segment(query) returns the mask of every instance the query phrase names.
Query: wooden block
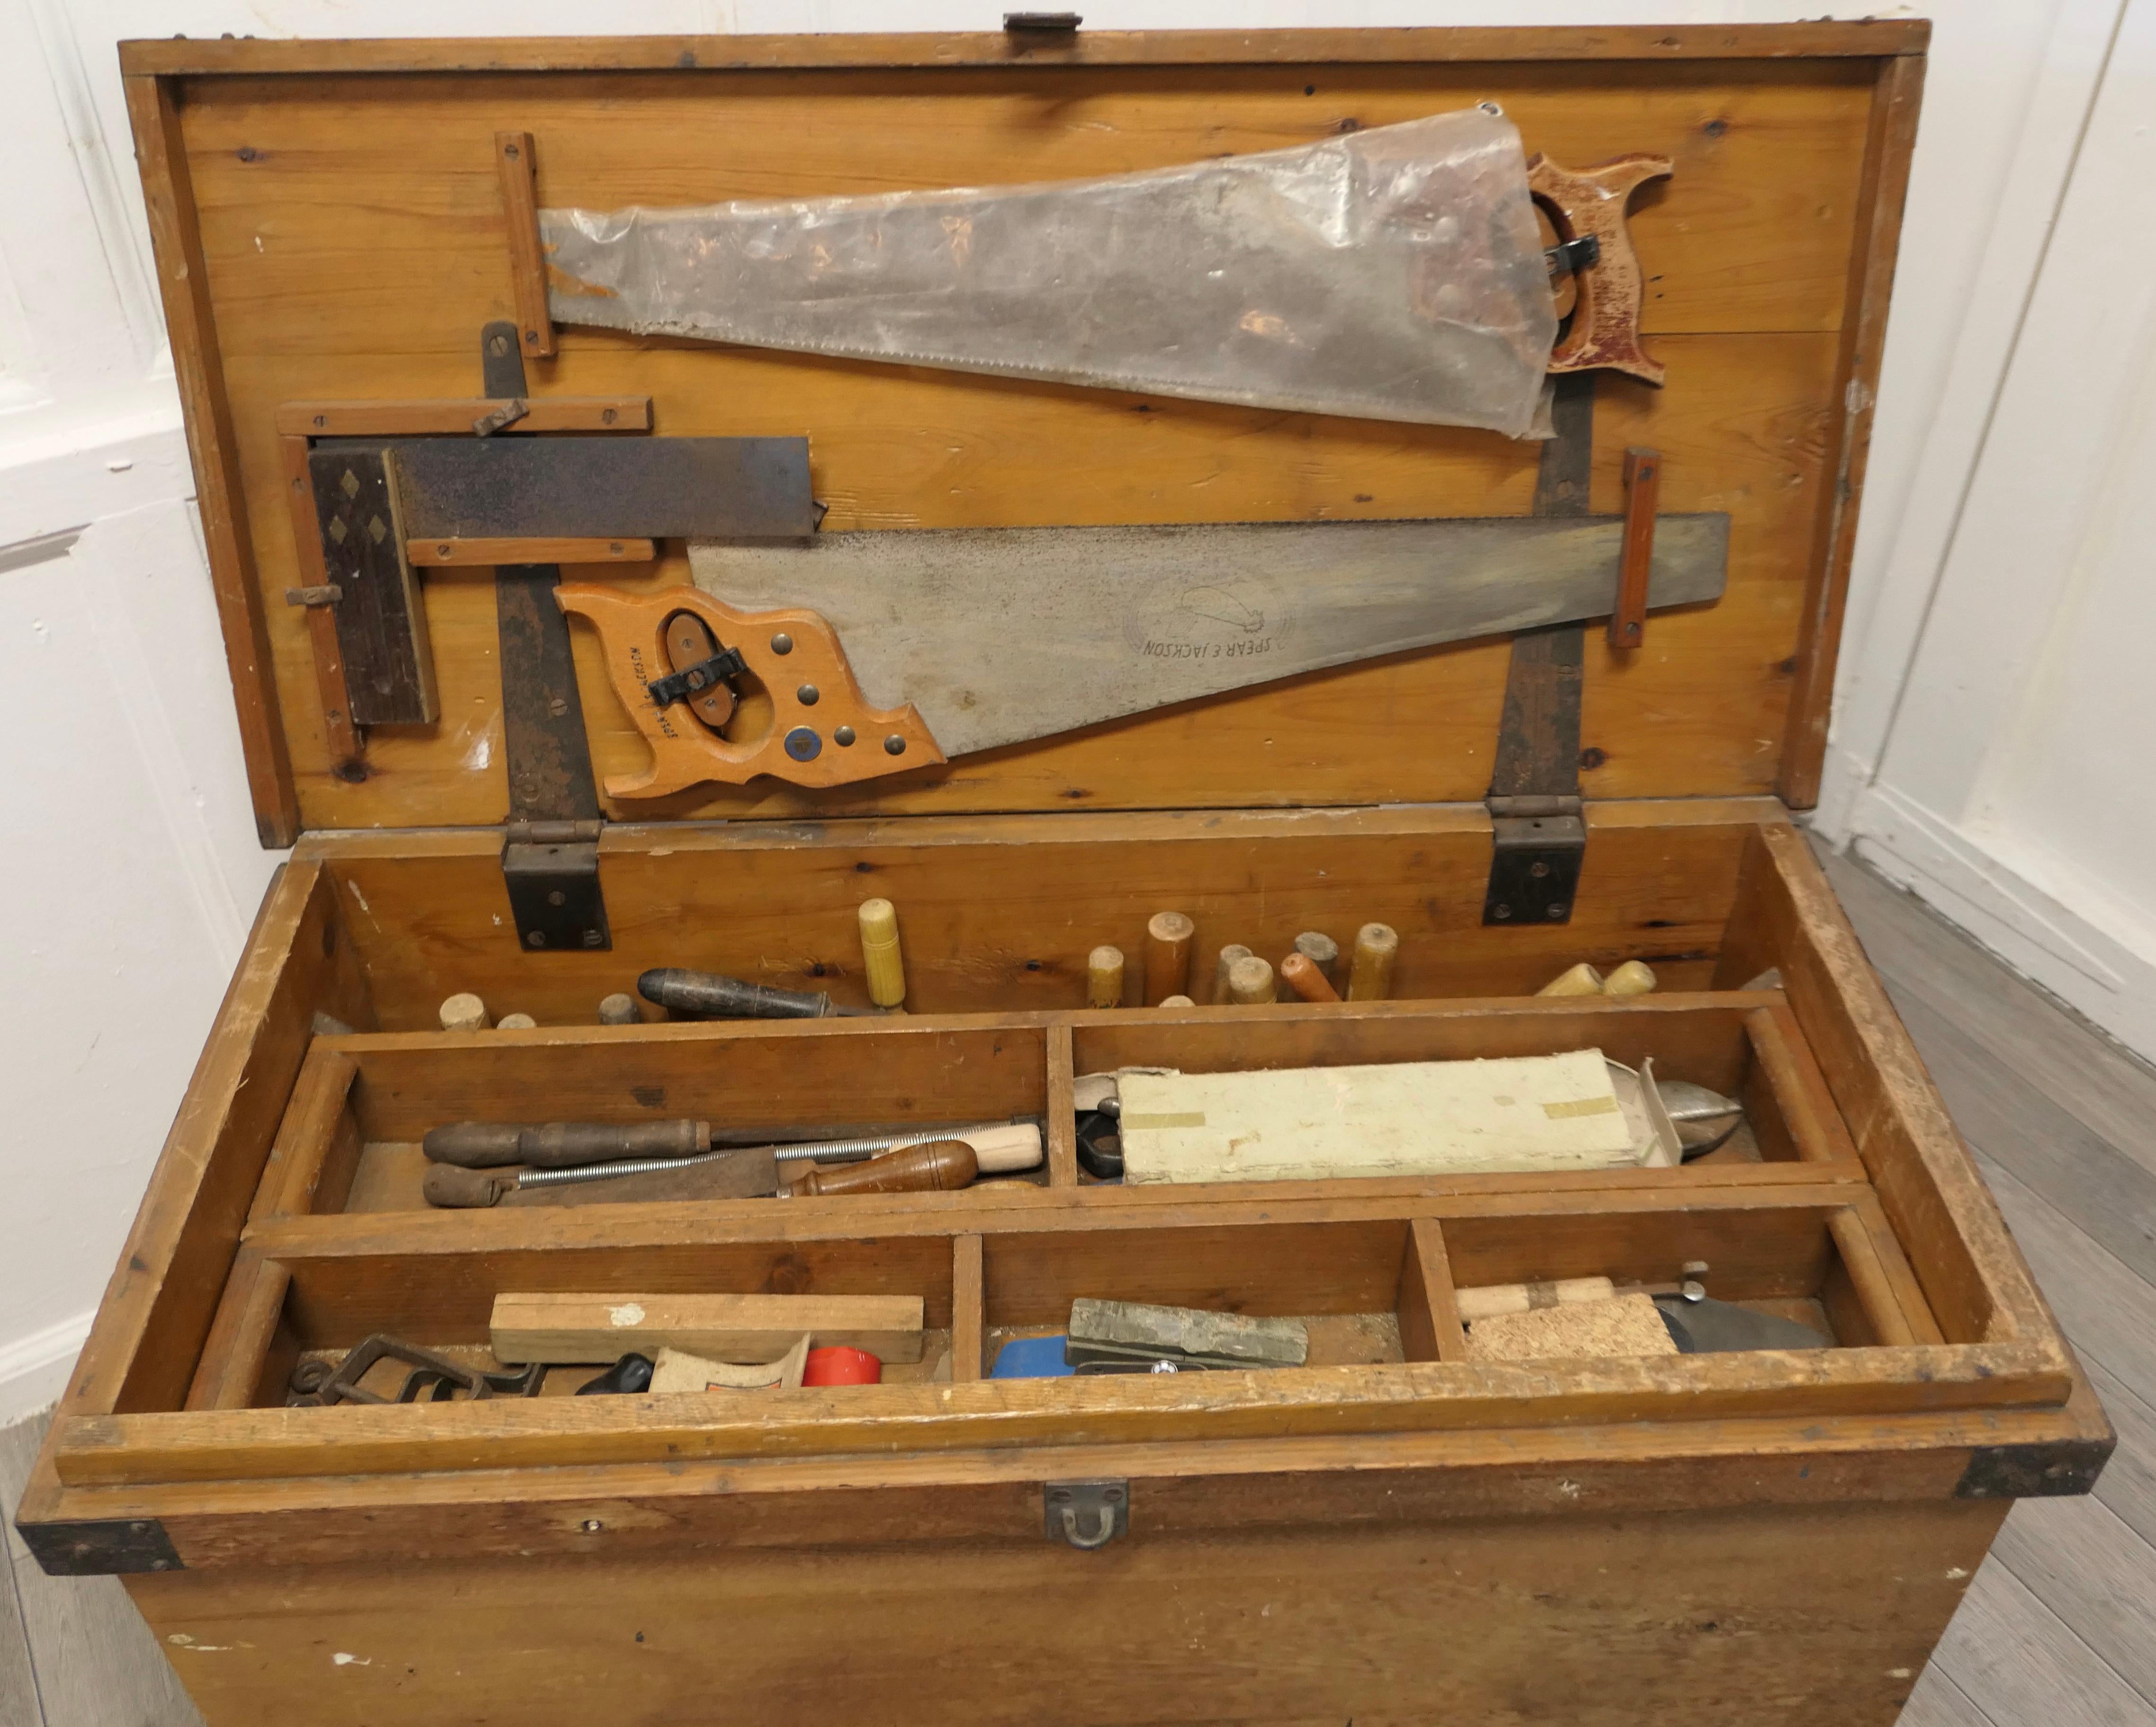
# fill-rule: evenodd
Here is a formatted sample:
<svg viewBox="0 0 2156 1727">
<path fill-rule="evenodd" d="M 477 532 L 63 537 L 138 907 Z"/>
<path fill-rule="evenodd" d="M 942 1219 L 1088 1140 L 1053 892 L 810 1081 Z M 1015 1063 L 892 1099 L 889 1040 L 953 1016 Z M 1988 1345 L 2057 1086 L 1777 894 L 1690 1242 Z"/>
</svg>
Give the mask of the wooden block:
<svg viewBox="0 0 2156 1727">
<path fill-rule="evenodd" d="M 654 541 L 647 538 L 547 538 L 456 537 L 446 539 L 417 539 L 407 541 L 406 560 L 413 566 L 495 567 L 505 565 L 553 564 L 557 565 L 649 563 L 658 556 Z"/>
<path fill-rule="evenodd" d="M 1312 1179 L 1478 1171 L 1612 1168 L 1638 1164 L 1635 1137 L 1599 1049 L 1474 1061 L 1321 1066 L 1225 1074 L 1127 1072 L 1119 1079 L 1126 1183 Z"/>
<path fill-rule="evenodd" d="M 1468 1358 L 1480 1362 L 1513 1362 L 1550 1359 L 1585 1360 L 1673 1355 L 1679 1352 L 1650 1298 L 1644 1294 L 1630 1294 L 1605 1301 L 1572 1304 L 1488 1317 L 1472 1323 L 1468 1332 Z"/>
<path fill-rule="evenodd" d="M 522 413 L 506 423 L 521 433 L 543 432 L 646 432 L 653 425 L 650 398 L 642 396 L 519 397 L 285 402 L 275 409 L 275 427 L 281 435 L 295 438 L 453 435 L 473 433 L 477 422 L 522 407 Z"/>
<path fill-rule="evenodd" d="M 522 351 L 527 357 L 552 357 L 556 351 L 555 336 L 547 306 L 544 252 L 540 237 L 536 189 L 536 153 L 530 132 L 496 131 L 495 145 L 501 187 L 511 278 Z"/>
<path fill-rule="evenodd" d="M 725 1361 L 778 1361 L 806 1330 L 816 1346 L 844 1345 L 863 1349 L 888 1361 L 916 1362 L 921 1355 L 924 1304 L 920 1297 L 711 1294 L 512 1294 L 496 1296 L 491 1321 L 492 1347 L 503 1362 L 606 1363 L 630 1350 L 649 1355 L 663 1345 Z"/>
</svg>

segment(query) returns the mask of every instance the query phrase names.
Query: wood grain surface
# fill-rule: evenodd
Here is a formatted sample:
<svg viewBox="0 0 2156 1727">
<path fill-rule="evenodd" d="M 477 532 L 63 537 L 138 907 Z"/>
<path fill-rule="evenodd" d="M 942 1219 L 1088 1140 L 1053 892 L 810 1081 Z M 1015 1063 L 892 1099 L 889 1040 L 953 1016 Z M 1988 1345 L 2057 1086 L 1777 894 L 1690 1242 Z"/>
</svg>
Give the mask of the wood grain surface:
<svg viewBox="0 0 2156 1727">
<path fill-rule="evenodd" d="M 297 1694 L 323 1727 L 439 1714 L 521 1684 L 520 1719 L 564 1725 L 620 1711 L 624 1696 L 726 1699 L 747 1719 L 777 1721 L 854 1716 L 906 1727 L 1161 1719 L 1183 1699 L 1225 1719 L 1275 1726 L 1424 1721 L 1493 1727 L 1537 1718 L 1599 1727 L 1667 1719 L 1783 1727 L 1890 1727 L 1983 1553 L 2002 1508 L 1967 1502 L 1488 1522 L 1448 1527 L 1436 1551 L 1427 1528 L 1275 1529 L 1262 1525 L 1278 1502 L 1253 1496 L 1245 1530 L 1126 1540 L 1102 1555 L 1081 1555 L 1040 1540 L 1038 1484 L 1015 1499 L 1033 1513 L 1029 1540 L 868 1548 L 844 1555 L 753 1550 L 677 1558 L 609 1556 L 604 1518 L 581 1556 L 336 1568 L 131 1579 L 134 1597 L 159 1634 L 245 1653 L 239 1661 L 190 1663 L 190 1683 L 219 1727 L 280 1720 Z M 999 1643 L 994 1661 L 952 1658 L 949 1627 L 1007 1625 L 1013 1602 L 1025 1602 L 1029 1632 Z M 526 1649 L 575 1652 L 532 1687 Z M 1127 1646 L 1134 1624 L 1162 1657 L 1141 1663 Z M 1651 1550 L 1660 1574 L 1651 1591 L 1638 1586 L 1640 1555 Z M 846 1659 L 830 1659 L 833 1612 L 844 1616 Z M 1152 1504 L 1137 1484 L 1132 1514 L 1142 1526 Z M 1204 1673 L 1203 1693 L 1185 1692 L 1183 1669 Z"/>
<path fill-rule="evenodd" d="M 1662 450 L 1666 507 L 1732 514 L 1731 591 L 1720 604 L 1659 619 L 1648 651 L 1589 653 L 1585 703 L 1586 790 L 1602 797 L 1763 791 L 1777 784 L 1789 726 L 1810 751 L 1841 577 L 1823 563 L 1845 383 L 1871 352 L 1848 338 L 1845 307 L 1877 300 L 1896 139 L 1875 126 L 1881 65 L 1922 44 L 1921 32 L 1826 26 L 1815 59 L 1785 59 L 1805 38 L 1660 33 L 1631 60 L 1563 67 L 1552 52 L 1610 53 L 1619 35 L 1489 38 L 1466 64 L 1451 58 L 1469 43 L 1402 31 L 1353 49 L 1347 38 L 1251 37 L 1144 43 L 1083 37 L 1075 54 L 855 40 L 844 56 L 993 59 L 993 74 L 901 66 L 711 71 L 598 70 L 642 47 L 562 49 L 596 69 L 545 76 L 201 77 L 178 106 L 203 256 L 198 286 L 220 341 L 234 519 L 246 520 L 256 597 L 300 583 L 275 459 L 275 408 L 295 399 L 454 398 L 473 390 L 479 325 L 513 309 L 492 135 L 507 122 L 537 140 L 542 202 L 594 208 L 916 187 L 1106 173 L 1299 141 L 1487 98 L 1502 102 L 1533 147 L 1579 162 L 1643 148 L 1671 156 L 1675 177 L 1638 197 L 1633 228 L 1650 279 L 1645 327 L 1669 387 L 1610 383 L 1598 428 L 1594 505 L 1616 510 L 1627 443 Z M 1469 433 L 1280 414 L 567 331 L 532 393 L 648 395 L 666 433 L 808 433 L 826 528 L 1300 520 L 1525 510 L 1535 449 Z M 829 793 L 758 784 L 680 793 L 661 813 L 740 816 L 1475 798 L 1486 788 L 1505 657 L 1500 643 L 1404 655 Z M 504 807 L 490 585 L 438 572 L 424 586 L 444 708 L 437 726 L 378 730 L 364 782 L 336 777 L 301 618 L 259 606 L 290 735 L 295 794 L 309 826 L 495 822 Z M 635 773 L 644 748 L 611 701 L 586 703 L 601 776 Z M 245 54 L 184 45 L 237 69 L 307 60 L 292 44 L 244 44 Z M 353 65 L 393 66 L 411 48 L 352 47 Z M 685 579 L 677 548 L 647 581 Z M 168 45 L 146 44 L 134 63 L 176 64 Z M 593 643 L 578 631 L 583 677 L 598 677 Z M 1217 49 L 1229 63 L 1194 73 L 1189 56 Z"/>
</svg>

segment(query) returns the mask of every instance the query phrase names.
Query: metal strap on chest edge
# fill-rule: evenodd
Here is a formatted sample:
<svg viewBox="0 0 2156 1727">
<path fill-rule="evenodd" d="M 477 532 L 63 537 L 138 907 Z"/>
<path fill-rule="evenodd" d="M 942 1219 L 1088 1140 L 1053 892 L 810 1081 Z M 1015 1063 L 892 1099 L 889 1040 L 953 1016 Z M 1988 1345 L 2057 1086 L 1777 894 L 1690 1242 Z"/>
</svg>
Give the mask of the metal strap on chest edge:
<svg viewBox="0 0 2156 1727">
<path fill-rule="evenodd" d="M 1487 803 L 1493 826 L 1493 854 L 1482 919 L 1484 925 L 1565 923 L 1570 920 L 1584 857 L 1585 833 L 1578 784 L 1584 626 L 1569 623 L 1515 636 Z M 1593 373 L 1561 374 L 1554 382 L 1553 416 L 1555 435 L 1543 446 L 1533 510 L 1536 515 L 1583 515 L 1588 513 L 1593 429 Z"/>
<path fill-rule="evenodd" d="M 503 566 L 496 570 L 499 656 L 503 697 L 504 749 L 511 802 L 501 864 L 520 944 L 528 950 L 604 950 L 611 947 L 610 930 L 598 879 L 598 856 L 602 820 L 572 657 L 568 622 L 553 598 L 560 572 L 557 565 Z M 516 325 L 497 321 L 482 331 L 483 388 L 491 399 L 522 399 L 526 392 Z"/>
</svg>

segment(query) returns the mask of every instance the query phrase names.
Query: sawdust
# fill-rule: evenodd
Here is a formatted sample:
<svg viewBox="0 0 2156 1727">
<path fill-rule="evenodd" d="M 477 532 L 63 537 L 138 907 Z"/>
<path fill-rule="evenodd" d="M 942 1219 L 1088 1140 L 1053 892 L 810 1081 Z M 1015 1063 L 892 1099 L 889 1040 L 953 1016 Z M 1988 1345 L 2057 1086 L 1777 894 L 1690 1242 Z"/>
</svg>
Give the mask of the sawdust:
<svg viewBox="0 0 2156 1727">
<path fill-rule="evenodd" d="M 1476 1322 L 1468 1331 L 1470 1359 L 1491 1362 L 1515 1362 L 1548 1359 L 1588 1359 L 1664 1355 L 1679 1353 L 1651 1299 L 1646 1294 L 1633 1294 L 1604 1301 L 1573 1304 L 1491 1317 Z"/>
</svg>

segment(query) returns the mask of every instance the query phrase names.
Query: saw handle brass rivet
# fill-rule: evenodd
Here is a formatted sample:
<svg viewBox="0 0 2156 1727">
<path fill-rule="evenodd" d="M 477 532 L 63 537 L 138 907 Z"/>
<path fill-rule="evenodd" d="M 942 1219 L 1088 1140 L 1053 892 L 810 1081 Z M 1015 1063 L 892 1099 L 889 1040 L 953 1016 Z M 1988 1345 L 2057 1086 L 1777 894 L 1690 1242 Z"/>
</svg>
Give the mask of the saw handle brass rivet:
<svg viewBox="0 0 2156 1727">
<path fill-rule="evenodd" d="M 805 683 L 796 690 L 797 700 L 803 706 L 814 706 L 819 700 L 820 693 L 815 684 Z"/>
<path fill-rule="evenodd" d="M 884 744 L 886 752 L 894 756 L 903 754 L 906 747 L 906 741 L 901 735 L 894 733 L 886 736 Z"/>
<path fill-rule="evenodd" d="M 790 635 L 782 632 L 775 634 L 770 638 L 770 648 L 775 653 L 783 657 L 791 653 L 794 644 Z"/>
<path fill-rule="evenodd" d="M 839 725 L 834 733 L 834 741 L 842 747 L 850 747 L 856 741 L 856 734 L 850 725 Z"/>
</svg>

